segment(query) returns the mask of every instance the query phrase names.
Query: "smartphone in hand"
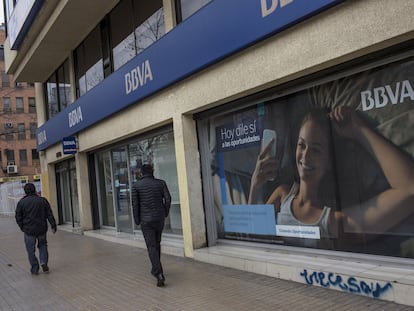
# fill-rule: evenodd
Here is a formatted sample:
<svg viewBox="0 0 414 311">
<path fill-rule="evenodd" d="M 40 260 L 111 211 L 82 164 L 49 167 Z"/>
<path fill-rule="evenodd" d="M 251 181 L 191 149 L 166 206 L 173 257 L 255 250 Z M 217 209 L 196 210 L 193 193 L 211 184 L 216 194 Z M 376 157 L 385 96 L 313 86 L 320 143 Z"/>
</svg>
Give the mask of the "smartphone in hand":
<svg viewBox="0 0 414 311">
<path fill-rule="evenodd" d="M 276 145 L 277 135 L 276 131 L 269 129 L 264 129 L 261 143 L 261 151 L 263 151 L 268 145 L 272 140 L 272 144 L 269 151 L 269 156 L 274 157 L 276 156 Z"/>
</svg>

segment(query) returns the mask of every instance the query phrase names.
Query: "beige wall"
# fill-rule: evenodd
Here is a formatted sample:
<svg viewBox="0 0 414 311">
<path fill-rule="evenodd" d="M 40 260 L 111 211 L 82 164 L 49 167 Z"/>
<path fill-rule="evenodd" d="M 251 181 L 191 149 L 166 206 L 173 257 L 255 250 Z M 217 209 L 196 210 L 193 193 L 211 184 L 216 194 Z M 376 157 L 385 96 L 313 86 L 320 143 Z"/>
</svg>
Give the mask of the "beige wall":
<svg viewBox="0 0 414 311">
<path fill-rule="evenodd" d="M 186 255 L 191 257 L 193 248 L 203 247 L 206 243 L 200 174 L 199 157 L 195 132 L 195 123 L 192 118 L 192 114 L 265 89 L 332 66 L 412 38 L 414 37 L 414 20 L 411 15 L 414 10 L 414 0 L 365 0 L 363 1 L 348 1 L 253 46 L 142 101 L 128 108 L 79 134 L 79 146 L 82 158 L 82 153 L 112 144 L 117 141 L 143 133 L 153 128 L 172 123 L 174 130 L 180 195 Z M 60 160 L 54 157 L 59 146 L 47 149 L 47 162 L 51 163 Z M 81 209 L 90 209 L 87 191 L 81 191 Z M 85 228 L 90 227 L 86 221 Z M 171 15 L 168 20 L 172 23 Z"/>
</svg>

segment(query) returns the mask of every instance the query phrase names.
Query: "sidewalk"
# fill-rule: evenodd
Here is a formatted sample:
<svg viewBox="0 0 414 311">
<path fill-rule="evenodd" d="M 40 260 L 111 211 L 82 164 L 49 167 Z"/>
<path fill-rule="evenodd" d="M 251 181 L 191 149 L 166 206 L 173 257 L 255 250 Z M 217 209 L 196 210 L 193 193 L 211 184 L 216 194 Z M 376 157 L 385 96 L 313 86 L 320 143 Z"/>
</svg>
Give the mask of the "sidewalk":
<svg viewBox="0 0 414 311">
<path fill-rule="evenodd" d="M 58 230 L 57 235 L 48 234 L 51 273 L 34 276 L 30 274 L 23 241 L 23 235 L 18 229 L 13 218 L 0 217 L 0 310 L 42 310 L 70 311 L 75 310 L 118 310 L 122 311 L 135 310 L 189 310 L 193 311 L 200 310 L 228 311 L 233 310 L 316 310 L 385 310 L 414 310 L 414 308 L 384 301 L 279 279 L 204 263 L 186 258 L 168 255 L 163 255 L 162 259 L 166 277 L 166 285 L 163 289 L 155 286 L 155 280 L 150 273 L 150 265 L 145 249 L 120 244 Z"/>
</svg>

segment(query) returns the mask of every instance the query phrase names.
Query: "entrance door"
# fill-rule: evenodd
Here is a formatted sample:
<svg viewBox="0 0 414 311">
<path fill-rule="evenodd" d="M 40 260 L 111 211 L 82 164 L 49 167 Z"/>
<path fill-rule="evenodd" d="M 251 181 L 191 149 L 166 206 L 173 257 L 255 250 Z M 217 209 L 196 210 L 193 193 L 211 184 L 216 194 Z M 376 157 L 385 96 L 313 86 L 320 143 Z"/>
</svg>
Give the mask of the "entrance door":
<svg viewBox="0 0 414 311">
<path fill-rule="evenodd" d="M 131 203 L 130 190 L 130 185 L 128 165 L 128 160 L 127 151 L 126 147 L 120 147 L 112 150 L 112 160 L 114 188 L 115 202 L 117 225 L 117 231 L 124 232 L 133 233 L 133 227 Z"/>
<path fill-rule="evenodd" d="M 70 159 L 72 160 L 65 161 L 56 165 L 56 177 L 58 193 L 58 203 L 59 217 L 60 223 L 70 223 L 74 227 L 79 226 L 80 222 L 80 218 L 78 200 L 77 181 L 75 159 Z"/>
</svg>

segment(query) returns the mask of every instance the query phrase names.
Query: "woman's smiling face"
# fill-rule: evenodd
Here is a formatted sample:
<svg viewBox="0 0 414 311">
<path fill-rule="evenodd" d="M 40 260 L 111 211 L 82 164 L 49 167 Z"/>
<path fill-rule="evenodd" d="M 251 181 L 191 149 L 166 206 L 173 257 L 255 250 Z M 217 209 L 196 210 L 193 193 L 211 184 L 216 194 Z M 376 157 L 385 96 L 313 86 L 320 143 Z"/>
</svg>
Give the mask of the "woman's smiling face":
<svg viewBox="0 0 414 311">
<path fill-rule="evenodd" d="M 296 151 L 296 163 L 299 175 L 301 180 L 319 184 L 320 181 L 325 174 L 329 170 L 330 164 L 330 153 L 328 133 L 322 129 L 320 125 L 311 120 L 307 120 L 302 126 L 300 130 Z"/>
</svg>

